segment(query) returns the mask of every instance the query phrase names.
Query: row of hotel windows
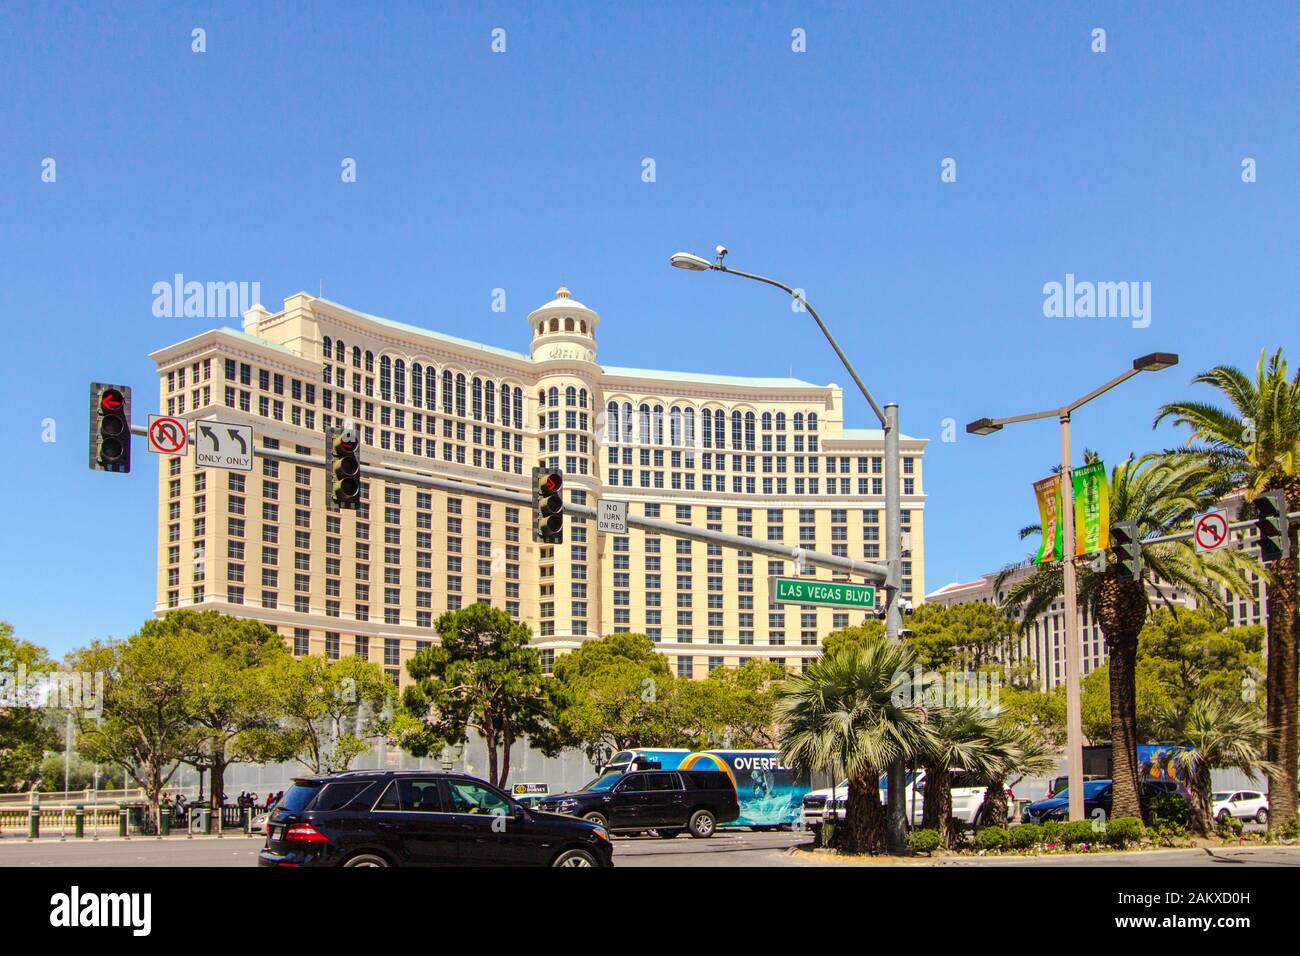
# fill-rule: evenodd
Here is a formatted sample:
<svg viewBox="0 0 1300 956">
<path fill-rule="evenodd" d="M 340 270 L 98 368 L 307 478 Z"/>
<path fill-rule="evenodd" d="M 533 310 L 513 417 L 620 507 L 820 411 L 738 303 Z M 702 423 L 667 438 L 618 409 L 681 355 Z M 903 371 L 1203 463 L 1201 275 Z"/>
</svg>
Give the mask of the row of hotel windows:
<svg viewBox="0 0 1300 956">
<path fill-rule="evenodd" d="M 467 410 L 473 419 L 495 424 L 499 407 L 501 424 L 508 427 L 524 427 L 523 396 L 521 387 L 503 383 L 499 387 L 499 406 L 497 383 L 476 376 L 468 380 L 465 374 L 444 370 L 442 374 L 442 394 L 441 409 L 444 413 L 467 417 Z M 407 405 L 407 388 L 406 365 L 402 359 L 390 364 L 388 357 L 382 357 L 379 381 L 379 399 Z M 426 368 L 414 362 L 411 366 L 410 404 L 418 409 L 437 410 L 437 376 L 432 366 Z M 326 364 L 323 369 L 323 382 L 341 390 L 348 387 L 347 371 Z M 351 376 L 351 391 L 374 398 L 374 379 L 355 372 Z M 467 407 L 467 398 L 472 396 L 472 401 Z"/>
<path fill-rule="evenodd" d="M 679 447 L 726 448 L 727 414 L 721 409 L 712 411 L 705 409 L 699 411 L 700 443 L 696 446 L 696 410 L 689 406 L 682 408 L 674 404 L 666 413 L 663 405 L 642 403 L 635 415 L 631 402 L 610 401 L 606 409 L 605 438 L 608 444 L 630 444 L 638 440 L 641 445 L 665 445 L 664 421 L 668 421 L 668 444 Z M 734 410 L 731 414 L 731 448 L 738 450 L 756 450 L 756 426 L 761 421 L 762 432 L 786 431 L 786 416 L 784 412 L 764 412 L 758 419 L 754 412 Z M 818 430 L 818 415 L 814 412 L 805 413 L 797 412 L 792 417 L 793 430 L 813 432 Z M 763 451 L 772 450 L 773 437 L 777 438 L 778 450 L 784 450 L 785 435 L 764 434 Z M 817 451 L 817 435 L 807 435 L 808 451 Z M 794 435 L 797 450 L 803 450 L 804 434 Z"/>
</svg>

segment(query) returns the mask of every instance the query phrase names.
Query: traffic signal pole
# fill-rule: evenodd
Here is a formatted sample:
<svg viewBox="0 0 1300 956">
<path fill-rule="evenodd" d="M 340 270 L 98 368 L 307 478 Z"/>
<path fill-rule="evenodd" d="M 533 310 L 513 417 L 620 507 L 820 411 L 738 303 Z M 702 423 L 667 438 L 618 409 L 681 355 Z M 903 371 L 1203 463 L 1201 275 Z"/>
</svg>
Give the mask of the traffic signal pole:
<svg viewBox="0 0 1300 956">
<path fill-rule="evenodd" d="M 881 582 L 888 576 L 888 568 L 883 565 L 805 549 L 779 542 L 728 534 L 629 514 L 626 520 L 629 526 L 665 534 L 811 564 Z M 533 495 L 418 472 L 372 466 L 361 464 L 361 475 L 388 481 L 407 482 L 418 486 L 487 498 L 528 508 L 535 504 Z M 261 447 L 254 449 L 255 457 L 328 469 L 328 462 L 322 457 Z M 566 501 L 565 513 L 593 519 L 597 517 L 597 508 Z M 131 425 L 132 434 L 145 436 L 148 430 L 143 426 Z"/>
</svg>

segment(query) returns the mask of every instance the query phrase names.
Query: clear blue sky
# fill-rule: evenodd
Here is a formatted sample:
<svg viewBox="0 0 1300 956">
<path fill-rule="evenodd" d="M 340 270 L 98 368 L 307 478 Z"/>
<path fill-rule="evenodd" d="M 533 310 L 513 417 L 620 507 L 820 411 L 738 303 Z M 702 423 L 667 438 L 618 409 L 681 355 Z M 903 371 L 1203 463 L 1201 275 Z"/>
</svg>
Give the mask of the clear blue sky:
<svg viewBox="0 0 1300 956">
<path fill-rule="evenodd" d="M 613 364 L 848 382 L 828 347 L 777 291 L 737 280 L 670 270 L 669 253 L 728 244 L 731 265 L 774 274 L 807 290 L 881 399 L 901 402 L 904 432 L 934 438 L 928 453 L 927 588 L 972 578 L 1026 553 L 1014 530 L 1035 517 L 1031 487 L 1058 455 L 1055 423 L 1018 426 L 989 439 L 965 436 L 966 420 L 1045 408 L 1081 394 L 1152 350 L 1180 352 L 1181 368 L 1137 379 L 1076 416 L 1077 445 L 1097 448 L 1108 461 L 1181 439 L 1149 427 L 1158 402 L 1187 393 L 1191 373 L 1221 361 L 1252 366 L 1261 346 L 1296 348 L 1300 21 L 1294 4 L 1097 5 L 1073 12 L 1058 4 L 317 4 L 89 4 L 7 3 L 0 12 L 0 275 L 6 331 L 0 359 L 9 461 L 0 480 L 6 546 L 0 559 L 0 617 L 58 653 L 97 636 L 129 634 L 151 611 L 155 592 L 156 461 L 138 448 L 131 476 L 95 474 L 86 469 L 86 385 L 92 378 L 132 384 L 141 420 L 158 394 L 148 352 L 219 322 L 153 317 L 151 285 L 178 272 L 199 280 L 259 281 L 269 308 L 301 288 L 380 315 L 519 350 L 527 346 L 525 315 L 563 282 L 602 315 L 600 358 Z M 1044 318 L 1043 286 L 1065 278 L 1152 282 L 1151 321 Z M 864 401 L 846 393 L 850 425 L 871 426 Z M 207 53 L 190 52 L 192 28 L 207 29 Z M 339 181 L 344 157 L 357 160 L 358 183 Z M 1242 158 L 1258 161 L 1258 183 L 1241 182 Z M 957 160 L 957 183 L 939 182 L 944 157 Z M 1106 29 L 1107 53 L 1090 52 L 1092 28 Z M 943 419 L 959 423 L 956 443 L 939 442 Z M 57 183 L 41 182 L 43 158 L 57 160 Z M 791 52 L 792 29 L 806 29 L 807 53 Z M 495 287 L 506 289 L 508 313 L 490 311 Z M 507 53 L 492 54 L 490 32 L 505 29 Z M 45 418 L 57 420 L 57 442 L 40 441 Z M 655 159 L 657 182 L 641 181 L 643 158 Z"/>
</svg>

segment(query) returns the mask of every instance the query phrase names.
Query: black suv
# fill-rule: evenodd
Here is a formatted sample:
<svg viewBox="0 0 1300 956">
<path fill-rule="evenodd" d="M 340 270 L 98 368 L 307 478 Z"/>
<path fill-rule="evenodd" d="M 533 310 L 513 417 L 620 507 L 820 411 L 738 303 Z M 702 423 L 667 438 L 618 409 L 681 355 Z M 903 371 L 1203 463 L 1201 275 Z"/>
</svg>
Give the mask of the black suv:
<svg viewBox="0 0 1300 956">
<path fill-rule="evenodd" d="M 467 865 L 612 866 L 612 850 L 606 830 L 591 823 L 529 809 L 486 782 L 464 774 L 409 771 L 356 771 L 339 774 L 298 778 L 269 815 L 266 842 L 258 858 L 261 866 L 444 866 Z"/>
<path fill-rule="evenodd" d="M 696 770 L 670 771 L 649 770 L 606 774 L 577 792 L 549 796 L 538 802 L 538 809 L 575 816 L 613 832 L 636 832 L 652 830 L 664 838 L 675 837 L 684 830 L 698 838 L 711 837 L 717 827 L 739 818 L 738 795 L 729 777 L 720 771 Z"/>
</svg>

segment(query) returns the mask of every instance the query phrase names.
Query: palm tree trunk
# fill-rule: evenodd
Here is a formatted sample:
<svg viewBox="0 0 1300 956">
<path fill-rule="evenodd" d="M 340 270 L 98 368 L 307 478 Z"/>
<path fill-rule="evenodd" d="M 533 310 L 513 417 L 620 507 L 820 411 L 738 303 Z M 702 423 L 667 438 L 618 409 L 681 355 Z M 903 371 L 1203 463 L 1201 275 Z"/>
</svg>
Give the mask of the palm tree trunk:
<svg viewBox="0 0 1300 956">
<path fill-rule="evenodd" d="M 1297 556 L 1294 550 L 1288 558 L 1275 562 L 1271 568 L 1272 581 L 1267 590 L 1267 722 L 1272 733 L 1267 756 L 1273 767 L 1269 772 L 1269 831 L 1275 831 L 1297 818 L 1297 698 L 1298 692 L 1297 651 Z M 1288 511 L 1300 510 L 1300 501 L 1292 502 L 1288 493 Z"/>
<path fill-rule="evenodd" d="M 1109 647 L 1109 678 L 1113 790 L 1112 817 L 1141 817 L 1136 749 L 1137 745 L 1136 699 L 1137 633 L 1124 632 L 1114 635 L 1106 634 Z"/>
<path fill-rule="evenodd" d="M 951 822 L 952 818 L 950 776 L 944 768 L 926 765 L 922 826 L 939 832 L 943 847 L 950 846 L 953 836 Z"/>
<path fill-rule="evenodd" d="M 1009 820 L 1009 811 L 1008 802 L 1005 796 L 1006 787 L 1004 778 L 988 779 L 985 795 L 976 813 L 976 825 L 980 827 L 988 826 L 1007 827 Z"/>
<path fill-rule="evenodd" d="M 874 854 L 882 852 L 885 847 L 886 828 L 885 812 L 880 802 L 877 782 L 879 778 L 879 772 L 871 772 L 860 777 L 850 778 L 845 817 L 845 825 L 838 835 L 840 847 L 844 852 L 858 854 Z"/>
<path fill-rule="evenodd" d="M 1212 785 L 1210 768 L 1201 760 L 1192 775 L 1191 788 L 1193 798 L 1190 808 L 1190 823 L 1192 831 L 1199 836 L 1209 837 L 1213 818 Z"/>
</svg>

